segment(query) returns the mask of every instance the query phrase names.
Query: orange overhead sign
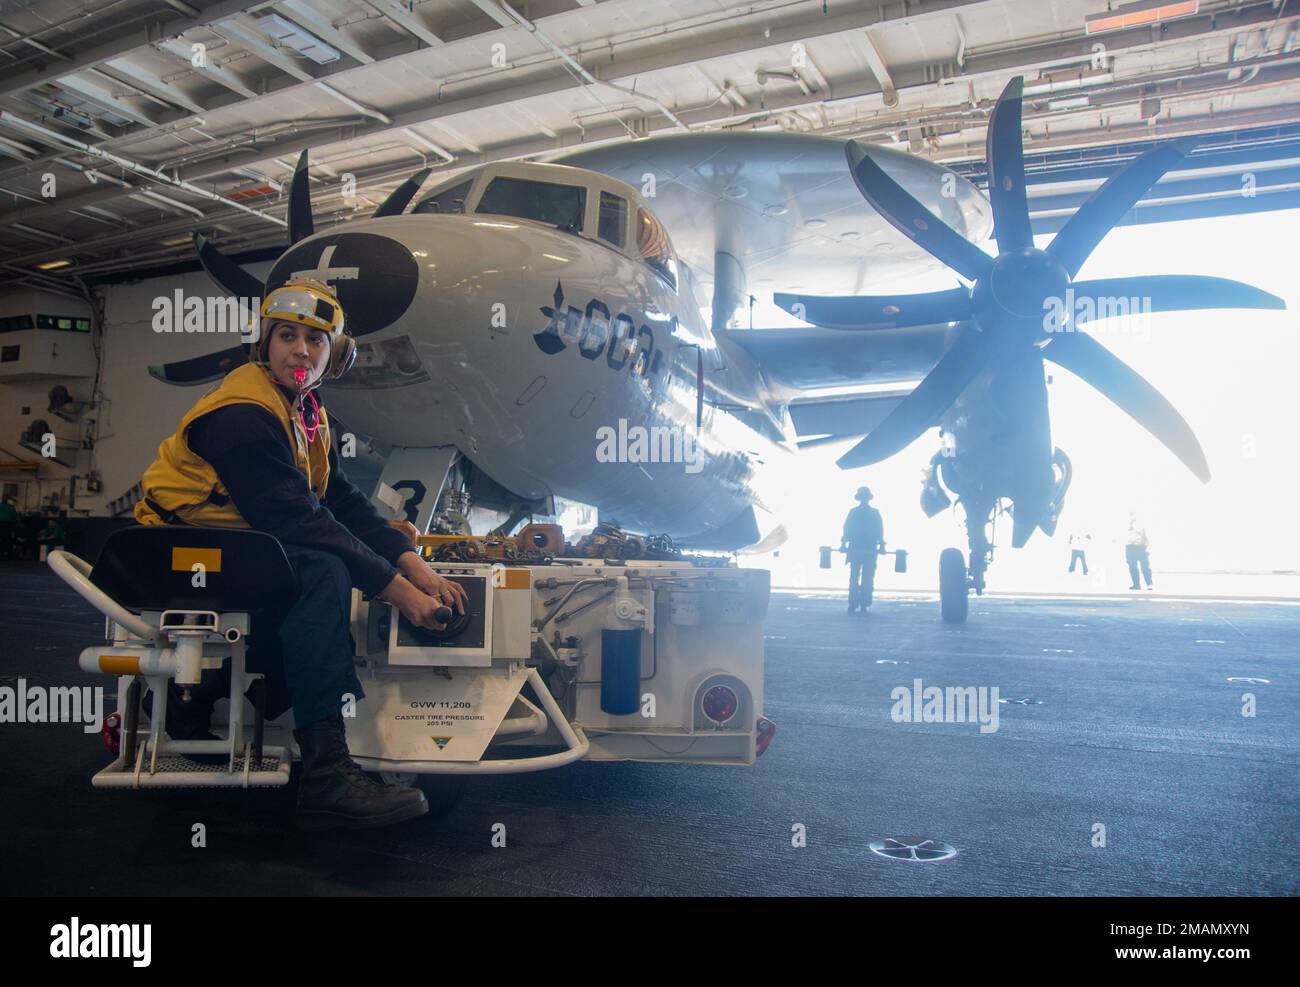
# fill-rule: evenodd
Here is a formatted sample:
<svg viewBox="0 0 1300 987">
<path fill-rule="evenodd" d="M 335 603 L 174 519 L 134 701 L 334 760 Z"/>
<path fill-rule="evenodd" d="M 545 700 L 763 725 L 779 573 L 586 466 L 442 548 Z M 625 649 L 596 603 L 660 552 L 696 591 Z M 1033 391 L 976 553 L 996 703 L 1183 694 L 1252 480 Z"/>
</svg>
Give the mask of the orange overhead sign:
<svg viewBox="0 0 1300 987">
<path fill-rule="evenodd" d="M 1199 0 L 1142 0 L 1134 3 L 1124 4 L 1112 10 L 1088 16 L 1085 21 L 1086 34 L 1093 34 L 1147 25 L 1170 19 L 1196 14 L 1199 9 Z"/>
</svg>

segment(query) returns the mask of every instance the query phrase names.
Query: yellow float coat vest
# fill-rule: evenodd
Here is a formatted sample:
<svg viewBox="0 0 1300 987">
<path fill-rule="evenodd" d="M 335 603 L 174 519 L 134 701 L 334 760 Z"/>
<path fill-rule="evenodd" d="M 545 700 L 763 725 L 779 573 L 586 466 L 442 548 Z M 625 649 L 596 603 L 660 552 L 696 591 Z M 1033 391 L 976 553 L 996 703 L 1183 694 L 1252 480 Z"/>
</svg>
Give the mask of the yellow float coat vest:
<svg viewBox="0 0 1300 987">
<path fill-rule="evenodd" d="M 220 384 L 202 397 L 182 418 L 174 434 L 163 441 L 153 464 L 145 471 L 142 482 L 143 498 L 134 506 L 135 519 L 142 524 L 186 523 L 191 525 L 246 528 L 251 526 L 239 513 L 214 468 L 188 447 L 187 429 L 197 418 L 223 407 L 243 403 L 259 406 L 274 415 L 284 428 L 297 464 L 317 498 L 323 499 L 329 482 L 330 429 L 324 406 L 319 407 L 319 430 L 314 441 L 309 444 L 296 415 L 292 415 L 286 398 L 273 382 L 269 372 L 251 362 L 229 373 Z"/>
</svg>

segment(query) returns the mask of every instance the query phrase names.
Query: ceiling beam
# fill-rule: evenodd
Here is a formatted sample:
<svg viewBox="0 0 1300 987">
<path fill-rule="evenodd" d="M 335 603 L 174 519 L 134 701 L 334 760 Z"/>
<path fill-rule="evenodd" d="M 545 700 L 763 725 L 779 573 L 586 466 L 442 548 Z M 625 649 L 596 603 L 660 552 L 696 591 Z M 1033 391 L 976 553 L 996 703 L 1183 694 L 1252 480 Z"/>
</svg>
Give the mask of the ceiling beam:
<svg viewBox="0 0 1300 987">
<path fill-rule="evenodd" d="M 157 126 L 158 121 L 156 117 L 135 108 L 102 86 L 91 80 L 74 75 L 59 78 L 57 85 L 97 104 L 121 116 L 147 127 Z"/>
<path fill-rule="evenodd" d="M 512 29 L 519 27 L 518 22 L 507 13 L 496 0 L 473 0 L 474 4 L 497 23 L 501 27 Z"/>
<path fill-rule="evenodd" d="M 182 91 L 177 84 L 164 82 L 161 78 L 141 67 L 124 59 L 119 59 L 106 62 L 96 67 L 95 71 L 126 84 L 135 86 L 154 97 L 195 114 L 201 114 L 209 111 L 209 107 L 192 98 Z"/>
<path fill-rule="evenodd" d="M 177 84 L 164 82 L 151 72 L 123 57 L 100 67 L 99 72 L 110 68 L 112 73 L 162 99 L 183 105 L 190 113 L 164 114 L 158 125 L 181 129 L 192 123 L 207 125 L 203 119 L 193 120 L 188 114 L 200 116 L 239 105 L 248 101 L 227 91 L 209 96 L 191 97 L 182 92 Z M 263 99 L 283 94 L 311 98 L 303 87 L 345 73 L 357 73 L 348 80 L 360 79 L 369 66 L 378 71 L 386 61 L 412 53 L 410 38 L 397 45 L 384 46 L 373 62 L 364 65 L 347 55 L 330 65 L 322 66 L 311 82 L 283 77 L 266 81 L 266 91 L 256 98 Z M 534 8 L 540 7 L 545 11 L 537 20 L 546 22 L 573 12 L 568 0 L 535 0 Z M 459 42 L 495 32 L 496 28 L 484 28 L 488 22 L 485 17 L 473 25 L 457 27 L 455 41 Z M 251 17 L 227 12 L 221 21 L 236 19 L 249 24 Z M 274 0 L 249 5 L 249 10 L 264 10 L 273 6 Z M 17 172 L 11 167 L 0 169 L 0 180 L 8 179 Z M 936 0 L 936 2 L 989 3 L 996 0 Z M 568 76 L 563 76 L 559 88 L 569 87 Z M 126 136 L 139 132 L 133 129 Z"/>
<path fill-rule="evenodd" d="M 315 81 L 316 77 L 306 69 L 306 60 L 301 62 L 285 52 L 273 46 L 261 32 L 242 15 L 225 22 L 213 30 L 240 45 L 263 61 L 277 68 L 281 71 L 303 82 Z"/>
<path fill-rule="evenodd" d="M 55 58 L 66 61 L 70 60 L 69 56 L 45 45 L 31 37 L 25 35 L 4 24 L 0 24 L 0 30 L 8 34 L 13 38 Z"/>
<path fill-rule="evenodd" d="M 174 38 L 194 28 L 214 25 L 242 13 L 271 7 L 271 0 L 218 0 L 208 5 L 197 17 L 174 18 L 164 13 L 141 26 L 138 22 L 109 33 L 109 39 L 82 51 L 70 54 L 67 61 L 0 79 L 0 94 L 19 92 L 98 65 L 102 62 L 123 57 L 138 49 L 154 44 L 164 38 Z"/>
<path fill-rule="evenodd" d="M 864 30 L 860 36 L 862 41 L 861 53 L 882 91 L 885 105 L 891 108 L 898 105 L 899 99 L 894 83 L 885 60 L 869 30 Z"/>
<path fill-rule="evenodd" d="M 300 0 L 279 0 L 275 7 L 280 14 L 334 47 L 344 52 L 362 64 L 369 64 L 377 61 L 374 56 L 341 30 L 334 27 L 327 18 Z"/>
<path fill-rule="evenodd" d="M 432 47 L 443 43 L 441 38 L 433 32 L 413 10 L 409 10 L 398 0 L 361 0 L 364 5 L 396 24 L 403 30 Z"/>
<path fill-rule="evenodd" d="M 201 59 L 201 64 L 195 65 L 193 60 L 191 47 L 179 39 L 170 39 L 159 43 L 159 48 L 190 66 L 193 71 L 246 98 L 255 98 L 258 94 L 248 83 L 227 67 L 206 56 Z"/>
<path fill-rule="evenodd" d="M 320 135 L 296 135 L 254 148 L 243 147 L 183 170 L 185 180 L 196 181 L 328 143 L 353 141 L 473 111 L 575 89 L 575 82 L 567 72 L 556 71 L 548 77 L 457 99 L 448 99 L 391 117 L 393 123 L 341 128 L 334 141 L 323 141 Z M 810 35 L 807 23 L 792 17 L 780 23 L 755 23 L 721 37 L 703 40 L 694 45 L 672 44 L 634 61 L 616 62 L 602 72 L 618 80 L 727 56 L 734 53 L 859 32 L 883 19 L 882 7 L 836 15 L 816 24 L 816 35 Z M 986 77 L 1003 77 L 1009 71 L 1025 71 L 1092 57 L 1092 40 L 1082 35 L 1021 49 L 967 55 L 967 72 L 960 77 L 965 81 Z M 1163 30 L 1182 40 L 1239 32 L 1277 19 L 1270 3 L 1261 2 L 1245 7 L 1187 18 L 1164 25 Z M 517 142 L 477 155 L 460 155 L 456 166 L 530 156 L 563 149 L 547 138 Z M 0 223 L 113 198 L 114 191 L 101 189 L 37 205 L 0 212 Z M 930 0 L 926 8 L 899 17 L 909 22 L 950 15 L 956 9 L 983 7 L 993 0 Z M 875 81 L 864 78 L 851 84 L 838 83 L 834 103 L 882 98 L 882 90 Z M 934 65 L 890 73 L 899 91 L 932 87 L 935 81 Z M 682 111 L 681 117 L 696 126 L 719 125 L 745 118 L 727 107 L 725 114 L 714 108 Z M 1151 44 L 1150 29 L 1109 34 L 1107 43 L 1110 54 Z M 822 102 L 822 97 L 799 94 L 767 102 L 767 114 L 804 108 Z M 586 129 L 586 146 L 623 138 L 626 132 L 621 124 Z M 666 128 L 653 118 L 647 121 L 648 134 Z"/>
</svg>

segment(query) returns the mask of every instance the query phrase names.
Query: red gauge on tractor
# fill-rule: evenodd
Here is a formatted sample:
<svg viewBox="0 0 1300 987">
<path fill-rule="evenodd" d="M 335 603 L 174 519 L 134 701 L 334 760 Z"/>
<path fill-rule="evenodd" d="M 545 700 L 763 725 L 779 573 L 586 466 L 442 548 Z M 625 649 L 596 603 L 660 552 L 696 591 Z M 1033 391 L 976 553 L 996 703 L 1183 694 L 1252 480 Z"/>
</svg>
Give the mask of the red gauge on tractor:
<svg viewBox="0 0 1300 987">
<path fill-rule="evenodd" d="M 739 701 L 737 695 L 731 688 L 721 685 L 715 685 L 705 692 L 702 701 L 702 709 L 708 718 L 719 725 L 724 724 L 735 716 L 739 707 Z"/>
</svg>

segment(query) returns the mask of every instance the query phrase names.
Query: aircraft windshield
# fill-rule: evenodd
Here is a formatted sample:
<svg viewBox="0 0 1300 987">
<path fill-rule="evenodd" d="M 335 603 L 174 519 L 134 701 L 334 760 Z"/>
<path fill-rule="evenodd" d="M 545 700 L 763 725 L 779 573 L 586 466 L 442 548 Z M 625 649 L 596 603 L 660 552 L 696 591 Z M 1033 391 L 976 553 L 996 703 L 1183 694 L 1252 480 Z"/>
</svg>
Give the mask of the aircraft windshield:
<svg viewBox="0 0 1300 987">
<path fill-rule="evenodd" d="M 676 266 L 666 231 L 656 218 L 644 208 L 638 208 L 636 226 L 638 250 L 647 264 L 676 291 L 677 285 Z"/>
<path fill-rule="evenodd" d="M 582 231 L 586 202 L 586 189 L 582 187 L 563 185 L 506 177 L 497 177 L 492 180 L 483 194 L 475 210 L 479 214 L 505 215 L 534 220 L 576 232 Z"/>
<path fill-rule="evenodd" d="M 417 214 L 442 213 L 463 213 L 466 199 L 468 198 L 473 183 L 472 179 L 438 193 L 428 196 L 417 205 L 413 212 Z"/>
</svg>

